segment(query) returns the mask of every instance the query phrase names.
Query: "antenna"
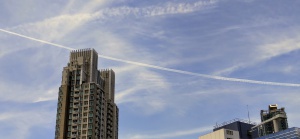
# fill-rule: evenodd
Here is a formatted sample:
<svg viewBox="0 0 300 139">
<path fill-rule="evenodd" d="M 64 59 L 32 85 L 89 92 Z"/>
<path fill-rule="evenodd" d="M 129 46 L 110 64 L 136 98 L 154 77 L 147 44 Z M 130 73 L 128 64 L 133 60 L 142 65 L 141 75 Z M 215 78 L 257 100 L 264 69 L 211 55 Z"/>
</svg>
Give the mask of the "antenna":
<svg viewBox="0 0 300 139">
<path fill-rule="evenodd" d="M 249 113 L 248 104 L 247 107 L 248 114 L 249 124 L 250 122 L 250 118 Z"/>
</svg>

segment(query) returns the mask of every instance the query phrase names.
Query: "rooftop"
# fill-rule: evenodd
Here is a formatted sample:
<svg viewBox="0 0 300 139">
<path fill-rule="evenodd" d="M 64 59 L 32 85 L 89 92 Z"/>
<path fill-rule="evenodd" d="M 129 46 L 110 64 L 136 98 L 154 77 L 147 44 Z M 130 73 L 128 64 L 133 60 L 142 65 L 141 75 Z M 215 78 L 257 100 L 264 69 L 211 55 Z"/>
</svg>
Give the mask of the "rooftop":
<svg viewBox="0 0 300 139">
<path fill-rule="evenodd" d="M 240 122 L 254 125 L 256 125 L 258 124 L 249 120 L 239 119 L 240 118 L 235 118 L 235 119 L 221 123 L 222 124 L 217 124 L 216 122 L 216 126 L 215 124 L 214 129 L 216 129 L 223 126 L 236 122 Z"/>
</svg>

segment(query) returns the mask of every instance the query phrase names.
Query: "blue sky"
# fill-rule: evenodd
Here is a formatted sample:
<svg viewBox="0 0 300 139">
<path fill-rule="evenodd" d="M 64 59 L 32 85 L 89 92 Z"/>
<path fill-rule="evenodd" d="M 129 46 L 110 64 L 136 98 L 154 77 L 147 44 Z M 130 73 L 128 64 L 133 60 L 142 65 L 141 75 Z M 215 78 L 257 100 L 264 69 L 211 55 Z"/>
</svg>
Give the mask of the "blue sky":
<svg viewBox="0 0 300 139">
<path fill-rule="evenodd" d="M 300 69 L 300 21 L 299 14 L 300 1 L 294 0 L 285 1 L 277 0 L 188 0 L 184 1 L 174 0 L 165 1 L 155 0 L 79 0 L 75 1 L 45 0 L 12 0 L 8 1 L 0 1 L 0 105 L 0 137 L 6 139 L 53 139 L 54 135 L 57 95 L 63 67 L 67 65 L 70 49 L 93 48 L 100 54 L 99 61 L 99 69 L 110 68 L 116 72 L 116 102 L 120 108 L 119 139 L 195 139 L 199 136 L 212 131 L 213 125 L 236 118 L 247 119 L 247 104 L 249 107 L 251 121 L 259 122 L 259 112 L 270 104 L 276 104 L 287 109 L 289 127 L 299 127 L 300 123 L 299 97 Z"/>
</svg>

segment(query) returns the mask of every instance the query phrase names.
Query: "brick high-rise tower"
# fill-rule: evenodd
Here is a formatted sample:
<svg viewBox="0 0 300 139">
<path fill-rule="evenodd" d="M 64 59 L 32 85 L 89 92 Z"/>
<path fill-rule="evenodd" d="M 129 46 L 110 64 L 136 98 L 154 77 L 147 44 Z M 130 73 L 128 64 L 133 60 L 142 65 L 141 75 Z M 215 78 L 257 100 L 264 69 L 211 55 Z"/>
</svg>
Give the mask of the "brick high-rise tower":
<svg viewBox="0 0 300 139">
<path fill-rule="evenodd" d="M 58 95 L 57 114 L 56 122 L 55 139 L 118 139 L 118 108 L 115 103 L 114 100 L 115 75 L 113 70 L 97 70 L 98 54 L 94 49 L 83 49 L 81 50 L 77 50 L 71 51 L 68 65 L 63 69 L 62 76 L 62 80 Z"/>
</svg>

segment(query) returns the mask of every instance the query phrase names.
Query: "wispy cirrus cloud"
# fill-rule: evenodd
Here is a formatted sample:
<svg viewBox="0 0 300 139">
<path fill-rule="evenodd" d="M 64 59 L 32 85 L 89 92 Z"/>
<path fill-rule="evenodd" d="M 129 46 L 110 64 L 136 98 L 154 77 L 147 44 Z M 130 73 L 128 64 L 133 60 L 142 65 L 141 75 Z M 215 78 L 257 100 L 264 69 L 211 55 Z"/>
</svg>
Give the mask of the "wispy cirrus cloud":
<svg viewBox="0 0 300 139">
<path fill-rule="evenodd" d="M 278 40 L 280 41 L 269 44 L 264 45 L 258 48 L 258 52 L 260 52 L 261 53 L 259 58 L 262 59 L 268 59 L 285 54 L 289 53 L 293 51 L 298 50 L 300 49 L 300 37 L 296 36 L 298 37 L 292 38 L 283 38 L 283 40 Z"/>
<path fill-rule="evenodd" d="M 228 75 L 232 73 L 241 69 L 248 68 L 256 65 L 259 63 L 268 61 L 280 56 L 285 55 L 292 52 L 297 51 L 300 49 L 300 38 L 298 34 L 297 34 L 292 37 L 288 37 L 288 35 L 284 33 L 281 33 L 283 34 L 273 38 L 271 38 L 266 34 L 261 34 L 258 32 L 252 32 L 252 34 L 251 38 L 256 40 L 260 42 L 258 46 L 255 46 L 255 49 L 251 50 L 248 54 L 245 54 L 249 56 L 245 59 L 241 59 L 239 62 L 233 63 L 232 62 L 233 65 L 224 69 L 220 70 L 217 71 L 212 74 L 217 75 Z M 287 70 L 289 70 L 284 67 L 282 67 L 281 66 L 283 74 Z"/>
<path fill-rule="evenodd" d="M 2 138 L 13 139 L 11 138 L 25 139 L 29 137 L 29 136 L 33 134 L 33 133 L 29 131 L 33 128 L 41 127 L 43 125 L 44 128 L 51 129 L 53 128 L 51 123 L 53 123 L 48 119 L 54 119 L 55 116 L 52 111 L 43 110 L 37 109 L 29 109 L 31 110 L 24 111 L 20 111 L 12 110 L 8 112 L 7 111 L 0 114 L 0 123 L 1 123 L 0 127 L 1 131 L 0 132 Z M 45 121 L 46 116 L 48 120 L 46 120 Z M 5 133 L 1 133 L 2 132 L 7 132 Z"/>
<path fill-rule="evenodd" d="M 53 17 L 36 22 L 23 24 L 18 26 L 13 27 L 9 27 L 10 30 L 16 30 L 25 34 L 29 34 L 34 37 L 38 36 L 42 39 L 50 41 L 58 40 L 74 30 L 75 30 L 83 25 L 88 22 L 97 20 L 102 22 L 106 19 L 117 18 L 129 16 L 138 17 L 142 17 L 157 16 L 173 14 L 181 14 L 195 12 L 200 10 L 207 9 L 214 7 L 217 2 L 216 0 L 207 0 L 203 1 L 199 1 L 192 3 L 174 3 L 168 2 L 163 4 L 145 7 L 139 8 L 125 6 L 112 8 L 105 8 L 101 10 L 95 11 L 95 8 L 105 4 L 105 2 L 98 2 L 92 1 L 86 4 L 79 8 L 78 12 L 73 13 L 69 14 L 65 12 L 61 15 Z M 69 11 L 72 7 L 72 3 L 71 1 L 67 7 L 66 5 L 65 11 Z"/>
<path fill-rule="evenodd" d="M 21 102 L 32 103 L 44 101 L 55 100 L 57 99 L 57 96 L 58 86 L 55 86 L 54 88 L 49 87 L 51 86 L 53 87 L 53 85 L 46 86 L 48 85 L 44 84 L 39 84 L 34 87 L 36 88 L 28 87 L 27 85 L 23 85 L 22 83 L 17 84 L 16 82 L 13 86 L 15 87 L 11 87 L 11 85 L 5 82 L 4 83 L 2 79 L 0 79 L 1 80 L 0 83 L 1 83 L 0 88 L 3 89 L 0 94 L 2 96 L 0 100 L 2 102 Z"/>
<path fill-rule="evenodd" d="M 194 134 L 200 135 L 201 134 L 205 132 L 207 132 L 211 130 L 212 128 L 212 126 L 203 126 L 205 127 L 191 129 L 187 130 L 180 131 L 168 132 L 170 133 L 153 134 L 146 135 L 144 134 L 132 135 L 129 137 L 126 138 L 128 139 L 158 139 L 173 138 L 183 136 Z"/>
<path fill-rule="evenodd" d="M 116 8 L 106 9 L 97 12 L 99 16 L 100 15 L 103 15 L 103 17 L 108 16 L 106 17 L 119 16 L 124 16 L 131 15 L 137 17 L 159 16 L 163 15 L 176 14 L 190 13 L 193 12 L 214 7 L 217 2 L 217 0 L 206 0 L 204 1 L 199 1 L 192 3 L 176 3 L 168 2 L 163 4 L 139 8 L 125 6 Z"/>
</svg>

